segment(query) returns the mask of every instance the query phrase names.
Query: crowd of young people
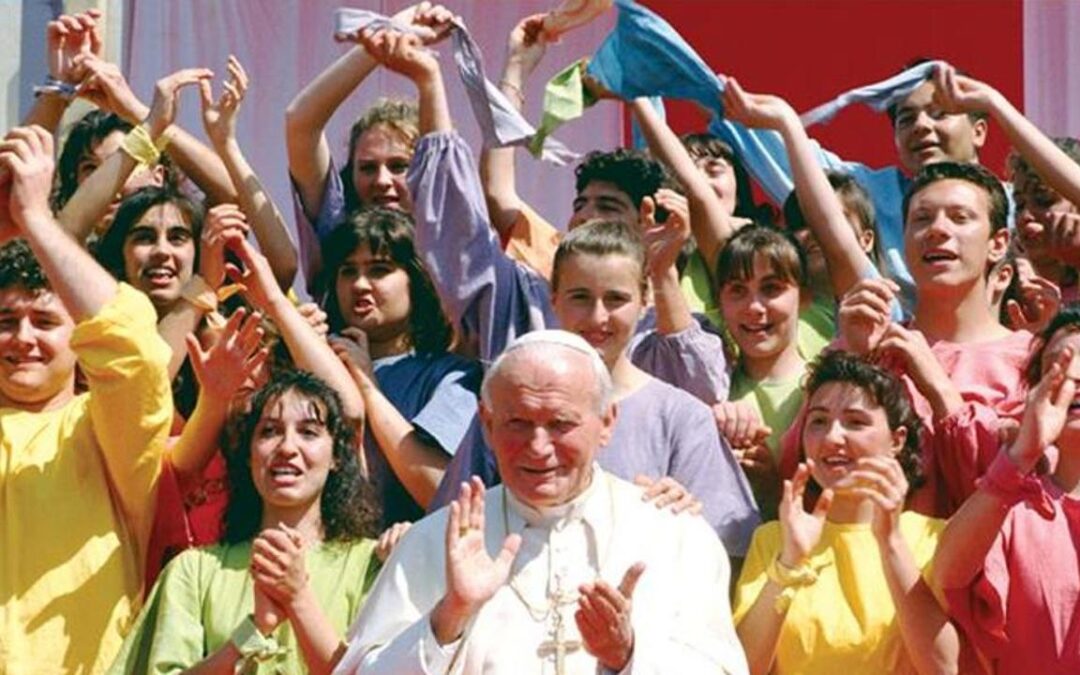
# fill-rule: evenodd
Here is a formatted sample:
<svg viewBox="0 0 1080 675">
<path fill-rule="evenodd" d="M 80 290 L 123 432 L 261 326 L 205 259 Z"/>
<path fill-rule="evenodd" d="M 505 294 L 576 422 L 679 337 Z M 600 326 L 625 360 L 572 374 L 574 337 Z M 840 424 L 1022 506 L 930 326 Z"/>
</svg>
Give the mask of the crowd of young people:
<svg viewBox="0 0 1080 675">
<path fill-rule="evenodd" d="M 731 613 L 750 673 L 1070 673 L 1080 669 L 1080 437 L 1080 296 L 1080 141 L 1048 138 L 994 88 L 941 62 L 889 104 L 900 165 L 890 186 L 825 158 L 787 101 L 722 78 L 724 119 L 743 133 L 776 133 L 795 189 L 782 204 L 754 204 L 752 176 L 731 144 L 706 132 L 677 137 L 647 99 L 621 100 L 600 81 L 584 77 L 589 96 L 627 106 L 647 148 L 594 149 L 575 166 L 576 181 L 571 220 L 560 231 L 515 190 L 514 147 L 470 148 L 455 130 L 436 50 L 459 26 L 450 8 L 424 2 L 349 35 L 347 52 L 299 92 L 284 113 L 294 221 L 287 222 L 244 157 L 235 129 L 250 78 L 234 57 L 222 79 L 199 67 L 163 76 L 149 106 L 135 96 L 118 67 L 102 59 L 97 12 L 61 16 L 48 25 L 49 77 L 27 119 L 0 140 L 0 490 L 0 672 L 332 672 L 347 651 L 366 595 L 411 524 L 499 477 L 481 383 L 486 369 L 522 334 L 556 327 L 585 338 L 608 369 L 617 416 L 597 463 L 673 518 L 705 518 L 733 562 Z M 525 84 L 554 38 L 544 14 L 523 18 L 510 35 L 499 87 L 506 102 L 521 110 Z M 412 81 L 416 100 L 374 100 L 353 126 L 339 162 L 324 130 L 339 106 L 379 67 Z M 199 88 L 206 144 L 176 125 L 179 90 Z M 1014 147 L 1001 175 L 979 164 L 979 151 L 994 125 Z M 522 418 L 518 432 L 555 448 L 578 430 L 574 419 L 554 419 L 541 430 Z M 522 672 L 561 672 L 560 634 L 552 653 L 521 655 Z M 96 104 L 57 145 L 61 117 L 74 94 Z M 301 303 L 294 284 L 316 297 Z"/>
</svg>

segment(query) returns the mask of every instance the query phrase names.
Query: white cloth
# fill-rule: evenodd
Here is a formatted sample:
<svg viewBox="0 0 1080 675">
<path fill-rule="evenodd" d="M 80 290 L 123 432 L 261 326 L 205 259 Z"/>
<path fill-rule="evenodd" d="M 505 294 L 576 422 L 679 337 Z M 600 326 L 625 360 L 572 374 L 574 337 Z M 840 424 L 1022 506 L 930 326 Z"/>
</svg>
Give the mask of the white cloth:
<svg viewBox="0 0 1080 675">
<path fill-rule="evenodd" d="M 460 641 L 439 647 L 430 627 L 430 612 L 445 592 L 445 508 L 418 522 L 395 549 L 349 634 L 349 647 L 335 673 L 413 675 L 514 673 L 524 675 L 556 673 L 553 643 L 554 620 L 548 598 L 560 589 L 573 597 L 561 607 L 565 642 L 581 642 L 574 618 L 577 585 L 601 578 L 616 587 L 629 567 L 639 560 L 647 564 L 633 595 L 634 654 L 623 673 L 644 674 L 747 673 L 745 658 L 734 631 L 728 599 L 729 565 L 725 550 L 714 532 L 700 516 L 674 515 L 642 501 L 642 490 L 595 467 L 593 482 L 583 495 L 570 504 L 541 512 L 521 504 L 501 486 L 488 490 L 485 503 L 485 533 L 488 552 L 497 554 L 509 530 L 523 534 L 523 542 L 513 566 L 512 581 L 484 605 Z M 580 647 L 566 651 L 566 674 L 597 674 L 597 660 Z M 523 595 L 533 607 L 527 608 L 517 593 Z"/>
</svg>

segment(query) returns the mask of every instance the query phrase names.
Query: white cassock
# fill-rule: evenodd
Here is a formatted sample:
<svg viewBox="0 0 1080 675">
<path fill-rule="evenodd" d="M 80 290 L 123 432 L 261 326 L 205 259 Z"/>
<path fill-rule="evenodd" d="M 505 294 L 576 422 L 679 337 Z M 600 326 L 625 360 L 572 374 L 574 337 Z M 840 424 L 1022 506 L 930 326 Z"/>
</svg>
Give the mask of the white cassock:
<svg viewBox="0 0 1080 675">
<path fill-rule="evenodd" d="M 642 489 L 595 468 L 591 486 L 570 504 L 538 510 L 523 504 L 501 486 L 488 491 L 485 500 L 485 540 L 492 557 L 500 550 L 508 531 L 522 534 L 523 542 L 512 567 L 511 580 L 484 605 L 459 641 L 440 647 L 430 627 L 430 612 L 445 593 L 445 531 L 448 512 L 445 508 L 420 521 L 408 532 L 390 557 L 350 632 L 348 650 L 334 673 L 405 675 L 480 674 L 593 674 L 604 671 L 584 648 L 574 617 L 580 584 L 604 579 L 615 588 L 635 561 L 647 564 L 632 597 L 633 655 L 624 673 L 642 674 L 747 673 L 745 657 L 733 627 L 728 599 L 730 570 L 727 555 L 715 533 L 701 517 L 675 514 L 642 501 Z"/>
</svg>

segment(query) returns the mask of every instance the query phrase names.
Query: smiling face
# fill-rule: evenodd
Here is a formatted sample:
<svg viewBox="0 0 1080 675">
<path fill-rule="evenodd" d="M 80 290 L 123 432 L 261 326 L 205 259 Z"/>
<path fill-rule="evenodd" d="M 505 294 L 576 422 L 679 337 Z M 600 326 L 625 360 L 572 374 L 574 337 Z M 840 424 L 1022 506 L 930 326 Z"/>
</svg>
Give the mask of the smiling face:
<svg viewBox="0 0 1080 675">
<path fill-rule="evenodd" d="M 639 224 L 639 213 L 630 196 L 613 183 L 606 181 L 593 180 L 588 183 L 575 198 L 573 204 L 573 213 L 568 224 L 568 229 L 573 229 L 593 219 L 600 219 L 634 225 Z"/>
<path fill-rule="evenodd" d="M 273 513 L 296 512 L 318 507 L 327 477 L 333 466 L 333 439 L 326 427 L 326 410 L 318 403 L 292 390 L 288 390 L 277 398 L 267 402 L 255 427 L 251 443 L 251 473 L 253 483 L 264 504 L 264 520 Z"/>
<path fill-rule="evenodd" d="M 615 422 L 614 406 L 610 406 L 603 414 L 598 414 L 597 388 L 592 365 L 584 354 L 565 349 L 539 356 L 537 352 L 512 353 L 489 384 L 491 407 L 486 402 L 479 407 L 486 438 L 495 455 L 503 484 L 522 502 L 535 507 L 552 506 L 568 502 L 583 492 L 591 482 L 593 459 L 600 448 L 608 442 Z"/>
<path fill-rule="evenodd" d="M 615 254 L 600 256 L 575 252 L 559 265 L 558 278 L 554 280 L 552 304 L 561 328 L 579 335 L 597 350 L 609 369 L 623 356 L 643 310 L 643 290 L 642 269 L 637 261 L 627 256 Z"/>
<path fill-rule="evenodd" d="M 192 278 L 196 252 L 196 245 L 191 225 L 179 208 L 169 202 L 150 207 L 127 232 L 123 246 L 124 270 L 125 280 L 149 297 L 159 312 L 172 306 L 179 299 L 183 285 Z"/>
<path fill-rule="evenodd" d="M 1003 228 L 991 235 L 989 196 L 982 188 L 963 179 L 943 179 L 929 184 L 911 197 L 906 218 L 905 238 L 905 255 L 920 295 L 957 291 L 963 294 L 973 287 L 985 284 L 986 271 L 1006 254 L 1009 232 Z"/>
<path fill-rule="evenodd" d="M 819 387 L 810 398 L 807 405 L 807 414 L 802 433 L 802 445 L 806 458 L 814 461 L 813 478 L 824 488 L 830 488 L 853 469 L 856 461 L 866 457 L 896 457 L 903 446 L 907 436 L 907 429 L 902 427 L 894 431 L 890 429 L 885 408 L 873 403 L 861 387 L 848 382 L 828 382 Z"/>
<path fill-rule="evenodd" d="M 926 165 L 943 161 L 966 163 L 977 163 L 979 150 L 986 142 L 987 124 L 985 120 L 973 121 L 967 114 L 946 114 L 933 102 L 934 84 L 927 82 L 917 88 L 897 106 L 894 124 L 894 139 L 900 162 L 907 170 L 913 174 Z"/>
<path fill-rule="evenodd" d="M 59 298 L 49 291 L 28 291 L 21 287 L 0 288 L 0 405 L 22 408 L 44 409 L 65 401 L 73 394 L 76 357 L 69 344 L 75 324 Z"/>
<path fill-rule="evenodd" d="M 385 124 L 378 124 L 365 131 L 356 142 L 352 164 L 352 180 L 362 205 L 392 208 L 408 212 L 413 208 L 406 180 L 406 176 L 412 156 L 412 149 L 403 136 Z"/>
<path fill-rule="evenodd" d="M 739 347 L 744 358 L 751 359 L 772 359 L 785 350 L 796 346 L 801 293 L 799 287 L 792 281 L 781 276 L 765 256 L 759 253 L 754 256 L 752 277 L 745 280 L 731 278 L 720 289 L 718 297 L 725 324 Z"/>
</svg>

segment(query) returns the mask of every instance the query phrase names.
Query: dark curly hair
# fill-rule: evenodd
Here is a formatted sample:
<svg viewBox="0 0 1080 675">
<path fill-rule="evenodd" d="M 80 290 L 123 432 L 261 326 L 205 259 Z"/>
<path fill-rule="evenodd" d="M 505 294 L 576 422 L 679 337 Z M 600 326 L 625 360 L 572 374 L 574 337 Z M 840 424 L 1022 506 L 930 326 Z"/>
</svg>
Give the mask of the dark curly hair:
<svg viewBox="0 0 1080 675">
<path fill-rule="evenodd" d="M 861 390 L 872 405 L 880 406 L 884 410 L 890 431 L 907 428 L 906 440 L 897 457 L 912 490 L 922 485 L 924 481 L 920 448 L 921 423 L 913 408 L 911 401 L 903 384 L 896 376 L 865 358 L 840 350 L 829 350 L 822 353 L 810 366 L 804 385 L 805 401 L 809 402 L 817 391 L 826 384 L 842 383 L 854 386 Z"/>
<path fill-rule="evenodd" d="M 636 208 L 640 208 L 642 198 L 655 194 L 658 189 L 669 185 L 670 181 L 663 165 L 636 150 L 620 148 L 610 152 L 594 151 L 589 153 L 575 169 L 576 180 L 575 185 L 576 194 L 580 194 L 589 184 L 595 181 L 612 183 L 629 197 Z"/>
<path fill-rule="evenodd" d="M 51 286 L 49 281 L 29 246 L 24 240 L 16 239 L 0 247 L 0 289 L 5 289 L 17 287 L 33 293 L 50 290 Z"/>
<path fill-rule="evenodd" d="M 1080 304 L 1075 302 L 1062 307 L 1049 323 L 1032 341 L 1030 355 L 1024 371 L 1026 381 L 1029 387 L 1035 387 L 1042 378 L 1043 370 L 1043 361 L 1046 349 L 1055 335 L 1060 331 L 1068 333 L 1080 332 Z"/>
<path fill-rule="evenodd" d="M 322 247 L 324 264 L 322 283 L 325 290 L 324 308 L 327 313 L 331 331 L 338 332 L 347 326 L 340 309 L 336 288 L 336 280 L 348 257 L 364 245 L 376 256 L 386 256 L 407 273 L 409 280 L 410 309 L 409 320 L 409 342 L 418 353 L 440 354 L 449 349 L 453 339 L 453 330 L 441 306 L 433 283 L 415 247 L 413 222 L 411 216 L 398 210 L 383 208 L 370 208 L 354 213 L 328 236 Z"/>
<path fill-rule="evenodd" d="M 329 473 L 320 498 L 320 509 L 326 541 L 357 539 L 377 535 L 379 518 L 370 507 L 373 502 L 367 494 L 371 486 L 362 478 L 354 430 L 345 416 L 337 393 L 317 377 L 305 371 L 288 370 L 275 373 L 269 382 L 254 395 L 249 411 L 238 420 L 237 441 L 225 450 L 230 497 L 224 518 L 224 539 L 229 543 L 248 541 L 257 535 L 262 520 L 263 502 L 255 487 L 251 473 L 252 444 L 257 427 L 265 410 L 288 392 L 294 392 L 314 404 L 333 442 L 333 466 Z"/>
<path fill-rule="evenodd" d="M 348 160 L 340 171 L 346 212 L 351 212 L 364 207 L 356 190 L 353 178 L 355 153 L 356 147 L 364 133 L 374 128 L 382 126 L 398 135 L 410 149 L 410 154 L 419 136 L 419 114 L 417 104 L 413 101 L 391 98 L 380 98 L 351 126 L 348 147 Z"/>
<path fill-rule="evenodd" d="M 196 251 L 194 266 L 198 270 L 199 248 L 198 244 L 204 215 L 202 207 L 176 188 L 167 186 L 149 186 L 142 188 L 128 196 L 122 201 L 108 230 L 98 242 L 95 248 L 95 255 L 103 267 L 118 280 L 125 281 L 124 246 L 129 231 L 150 208 L 167 203 L 174 205 L 182 214 L 190 226 Z"/>
<path fill-rule="evenodd" d="M 908 219 L 910 203 L 914 196 L 932 184 L 945 180 L 960 180 L 973 184 L 986 192 L 988 203 L 990 230 L 991 235 L 1007 227 L 1009 210 L 1009 202 L 1001 181 L 987 169 L 976 164 L 949 162 L 940 162 L 925 166 L 916 174 L 904 195 L 902 206 L 902 212 L 906 224 Z"/>
</svg>

